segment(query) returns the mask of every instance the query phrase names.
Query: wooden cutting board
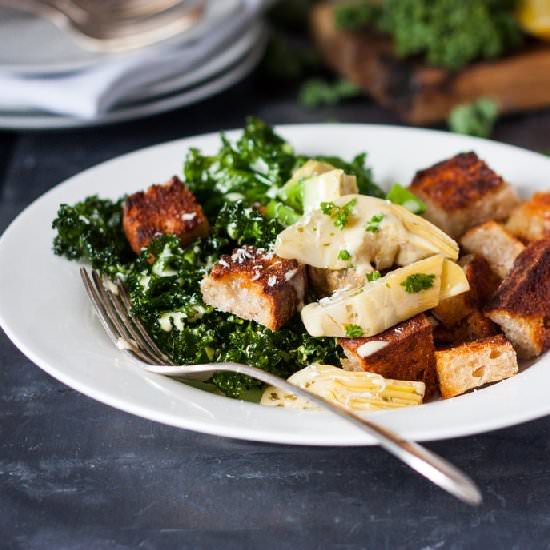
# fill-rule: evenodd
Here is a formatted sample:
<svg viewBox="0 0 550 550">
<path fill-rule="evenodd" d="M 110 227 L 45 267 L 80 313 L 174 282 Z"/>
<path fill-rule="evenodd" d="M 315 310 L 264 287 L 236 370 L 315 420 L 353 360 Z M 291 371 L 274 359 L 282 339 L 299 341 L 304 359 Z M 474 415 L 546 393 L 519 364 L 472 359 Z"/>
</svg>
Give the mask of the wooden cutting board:
<svg viewBox="0 0 550 550">
<path fill-rule="evenodd" d="M 314 39 L 326 62 L 339 73 L 362 88 L 382 105 L 397 112 L 402 119 L 412 124 L 426 124 L 445 120 L 453 106 L 485 96 L 493 98 L 499 105 L 501 112 L 514 112 L 550 106 L 550 45 L 539 43 L 517 53 L 496 61 L 475 63 L 457 72 L 431 67 L 410 59 L 401 59 L 394 55 L 391 40 L 373 31 L 352 32 L 339 29 L 335 24 L 333 15 L 334 5 L 327 3 L 315 6 L 311 13 L 311 26 Z"/>
</svg>

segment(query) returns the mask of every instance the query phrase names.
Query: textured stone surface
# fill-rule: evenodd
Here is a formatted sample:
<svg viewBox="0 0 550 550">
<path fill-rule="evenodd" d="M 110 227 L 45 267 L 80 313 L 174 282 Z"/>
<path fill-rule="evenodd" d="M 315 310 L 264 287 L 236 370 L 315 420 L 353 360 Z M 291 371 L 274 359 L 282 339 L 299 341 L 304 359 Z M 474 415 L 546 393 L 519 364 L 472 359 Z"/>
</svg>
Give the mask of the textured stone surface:
<svg viewBox="0 0 550 550">
<path fill-rule="evenodd" d="M 483 490 L 485 502 L 479 509 L 470 509 L 430 485 L 378 448 L 307 448 L 248 443 L 212 437 L 164 426 L 117 411 L 67 388 L 38 369 L 0 331 L 0 531 L 2 548 L 108 549 L 199 548 L 375 549 L 550 548 L 550 418 L 479 436 L 428 444 L 431 448 L 471 474 Z M 221 97 L 175 113 L 109 128 L 51 133 L 0 133 L 0 231 L 28 203 L 60 181 L 96 163 L 140 147 L 188 135 L 240 126 L 246 114 L 257 114 L 272 123 L 340 121 L 397 123 L 394 118 L 367 102 L 355 102 L 341 107 L 317 111 L 304 111 L 289 98 L 276 100 L 258 92 L 254 80 L 249 80 Z M 537 150 L 550 149 L 550 111 L 510 118 L 498 124 L 495 138 Z"/>
</svg>

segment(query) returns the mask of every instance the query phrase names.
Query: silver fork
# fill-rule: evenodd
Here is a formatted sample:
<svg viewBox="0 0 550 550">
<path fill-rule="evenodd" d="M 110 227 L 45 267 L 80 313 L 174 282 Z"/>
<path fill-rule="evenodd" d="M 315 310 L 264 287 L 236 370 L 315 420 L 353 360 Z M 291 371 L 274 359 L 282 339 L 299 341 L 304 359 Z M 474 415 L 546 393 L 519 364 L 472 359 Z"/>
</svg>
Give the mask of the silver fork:
<svg viewBox="0 0 550 550">
<path fill-rule="evenodd" d="M 151 0 L 147 3 L 142 0 L 131 0 L 123 6 L 101 9 L 89 2 L 73 0 L 0 0 L 0 6 L 29 12 L 48 20 L 63 30 L 69 31 L 78 43 L 87 49 L 105 53 L 115 53 L 143 47 L 170 38 L 191 28 L 201 19 L 204 13 L 207 0 L 196 0 L 192 2 L 171 0 Z"/>
<path fill-rule="evenodd" d="M 102 278 L 96 270 L 89 271 L 81 267 L 80 272 L 86 291 L 104 329 L 115 345 L 128 353 L 139 362 L 141 368 L 149 372 L 176 378 L 194 378 L 218 372 L 230 372 L 244 374 L 309 401 L 356 426 L 377 440 L 381 446 L 402 461 L 440 487 L 469 505 L 480 505 L 482 498 L 480 491 L 471 479 L 448 462 L 417 443 L 402 437 L 388 429 L 367 418 L 360 416 L 321 397 L 272 374 L 248 365 L 233 363 L 217 363 L 177 366 L 155 344 L 139 320 L 131 312 L 130 297 L 121 281 L 104 283 Z"/>
</svg>

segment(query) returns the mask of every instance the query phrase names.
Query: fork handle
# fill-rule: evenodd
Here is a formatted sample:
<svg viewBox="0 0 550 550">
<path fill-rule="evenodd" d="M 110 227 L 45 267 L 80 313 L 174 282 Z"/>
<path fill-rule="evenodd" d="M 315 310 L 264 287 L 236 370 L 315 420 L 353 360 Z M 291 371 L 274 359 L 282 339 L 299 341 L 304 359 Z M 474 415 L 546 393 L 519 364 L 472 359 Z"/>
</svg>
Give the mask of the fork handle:
<svg viewBox="0 0 550 550">
<path fill-rule="evenodd" d="M 159 374 L 171 376 L 179 375 L 186 376 L 192 374 L 220 372 L 231 372 L 244 374 L 280 389 L 305 399 L 351 423 L 374 438 L 382 447 L 416 471 L 443 489 L 464 502 L 471 505 L 479 505 L 482 500 L 481 493 L 473 481 L 457 468 L 442 458 L 415 442 L 402 437 L 390 430 L 366 418 L 360 416 L 313 393 L 272 374 L 252 366 L 233 363 L 212 363 L 203 365 L 181 366 L 157 366 L 145 365 L 146 370 Z"/>
</svg>

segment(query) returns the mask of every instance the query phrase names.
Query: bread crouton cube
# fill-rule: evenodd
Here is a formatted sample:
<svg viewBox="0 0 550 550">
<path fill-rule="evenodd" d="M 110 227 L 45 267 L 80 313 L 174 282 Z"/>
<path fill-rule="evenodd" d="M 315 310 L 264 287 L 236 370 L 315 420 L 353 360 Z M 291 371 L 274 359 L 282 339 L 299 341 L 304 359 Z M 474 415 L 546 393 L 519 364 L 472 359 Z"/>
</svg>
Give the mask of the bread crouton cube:
<svg viewBox="0 0 550 550">
<path fill-rule="evenodd" d="M 448 349 L 435 352 L 437 373 L 439 382 L 440 393 L 444 399 L 451 398 L 489 383 L 497 382 L 515 375 L 518 371 L 517 357 L 513 347 L 502 334 L 467 343 Z"/>
<path fill-rule="evenodd" d="M 141 191 L 128 196 L 124 204 L 123 217 L 123 228 L 132 249 L 137 254 L 153 240 L 157 235 L 174 234 L 179 238 L 184 247 L 199 237 L 207 237 L 209 230 L 208 221 L 200 205 L 189 189 L 178 177 L 174 176 L 167 183 L 151 185 L 146 191 Z"/>
<path fill-rule="evenodd" d="M 296 261 L 283 259 L 264 249 L 257 249 L 251 246 L 244 246 L 234 250 L 232 255 L 224 255 L 213 267 L 209 274 L 204 277 L 201 283 L 202 296 L 205 303 L 221 311 L 234 314 L 246 320 L 254 321 L 275 331 L 282 327 L 297 311 L 303 303 L 306 287 L 306 279 L 305 268 Z"/>
<path fill-rule="evenodd" d="M 525 247 L 520 241 L 508 233 L 501 224 L 492 221 L 488 221 L 471 229 L 465 233 L 460 241 L 461 245 L 469 252 L 482 256 L 487 261 L 491 268 L 500 278 L 504 279 L 512 268 L 515 260 Z"/>
<path fill-rule="evenodd" d="M 476 309 L 469 314 L 458 324 L 451 327 L 447 327 L 442 324 L 435 326 L 433 331 L 435 343 L 437 348 L 452 346 L 496 335 L 500 333 L 499 327 L 488 318 L 480 311 Z"/>
<path fill-rule="evenodd" d="M 538 240 L 550 238 L 550 192 L 537 192 L 529 200 L 518 207 L 513 211 L 506 225 L 506 229 L 515 236 L 526 241 Z"/>
<path fill-rule="evenodd" d="M 486 302 L 494 293 L 500 283 L 500 279 L 491 269 L 487 261 L 480 256 L 474 255 L 468 255 L 460 259 L 459 263 L 463 269 L 471 290 L 444 300 L 435 308 L 432 311 L 436 318 L 447 327 L 453 327 L 463 319 L 474 312 Z"/>
<path fill-rule="evenodd" d="M 386 378 L 407 381 L 421 381 L 426 384 L 426 397 L 433 395 L 437 388 L 435 366 L 434 345 L 432 331 L 432 324 L 425 314 L 420 314 L 385 331 L 375 336 L 356 338 L 340 338 L 338 341 L 345 353 L 347 360 L 343 360 L 342 365 L 346 370 L 365 371 L 379 374 Z"/>
<path fill-rule="evenodd" d="M 531 242 L 517 258 L 512 270 L 500 286 L 494 296 L 486 306 L 485 313 L 491 320 L 499 325 L 507 337 L 512 343 L 521 358 L 531 358 L 539 355 L 550 347 L 550 239 Z"/>
<path fill-rule="evenodd" d="M 417 172 L 409 188 L 416 195 L 426 203 L 427 209 L 424 216 L 456 240 L 469 228 L 491 219 L 499 221 L 506 220 L 510 213 L 519 203 L 519 199 L 513 189 L 482 160 L 473 152 L 459 154 L 451 158 L 438 163 L 429 168 Z"/>
</svg>

